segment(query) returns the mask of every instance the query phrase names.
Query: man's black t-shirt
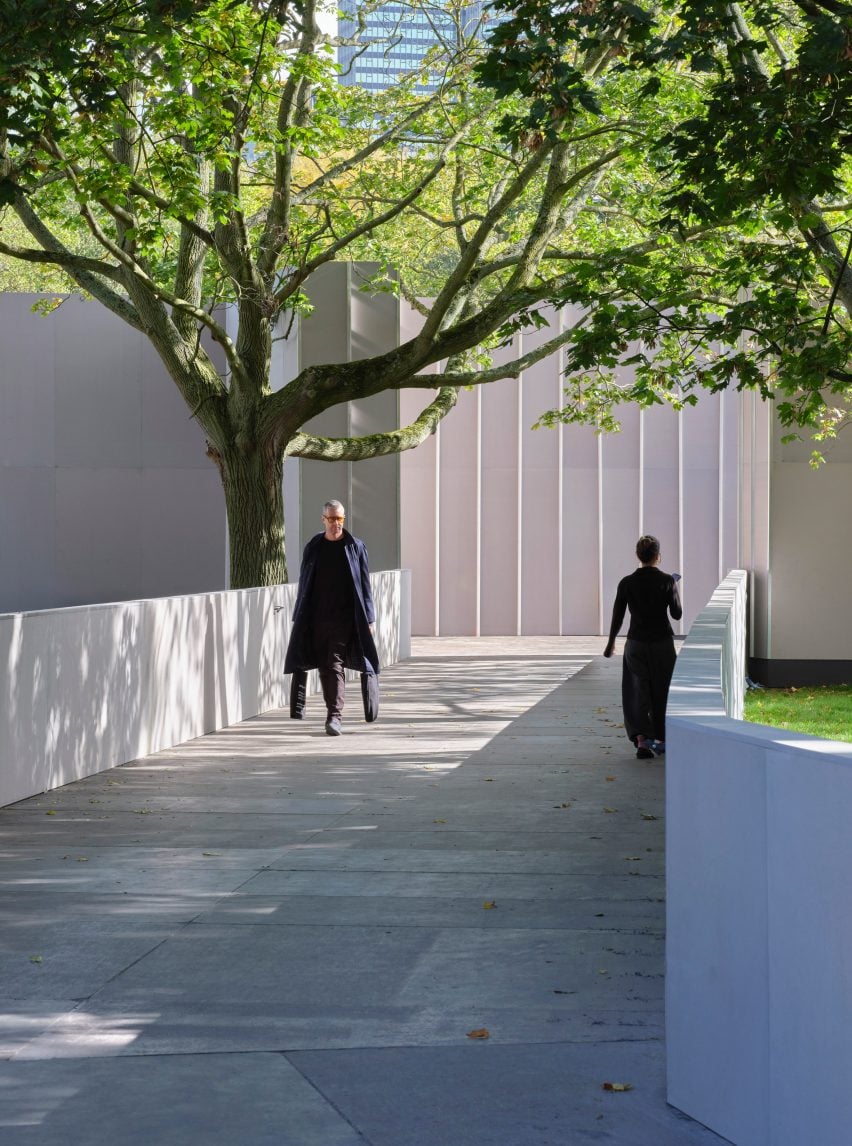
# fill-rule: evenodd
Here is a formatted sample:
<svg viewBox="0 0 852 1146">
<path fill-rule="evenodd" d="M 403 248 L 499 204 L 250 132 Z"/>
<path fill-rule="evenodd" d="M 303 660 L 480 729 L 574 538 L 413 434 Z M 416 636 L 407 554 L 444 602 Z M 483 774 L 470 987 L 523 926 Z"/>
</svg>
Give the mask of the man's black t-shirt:
<svg viewBox="0 0 852 1146">
<path fill-rule="evenodd" d="M 333 541 L 323 538 L 319 546 L 317 561 L 311 593 L 311 603 L 313 616 L 322 616 L 326 618 L 340 617 L 351 624 L 353 618 L 353 587 L 352 576 L 346 553 L 346 546 L 343 540 Z"/>
</svg>

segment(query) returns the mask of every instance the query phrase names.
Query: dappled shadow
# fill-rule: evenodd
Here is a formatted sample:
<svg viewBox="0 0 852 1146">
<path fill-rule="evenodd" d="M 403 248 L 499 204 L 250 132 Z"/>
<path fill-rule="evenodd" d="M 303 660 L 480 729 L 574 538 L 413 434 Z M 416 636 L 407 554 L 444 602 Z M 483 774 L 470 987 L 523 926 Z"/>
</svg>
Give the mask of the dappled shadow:
<svg viewBox="0 0 852 1146">
<path fill-rule="evenodd" d="M 0 805 L 9 804 L 246 719 L 286 703 L 286 682 L 282 670 L 296 586 L 285 586 L 118 603 L 0 616 L 0 661 L 6 669 L 0 724 L 0 751 L 5 764 L 0 777 Z M 400 649 L 401 572 L 391 571 L 373 575 L 381 611 L 376 633 L 385 659 L 396 659 Z"/>
</svg>

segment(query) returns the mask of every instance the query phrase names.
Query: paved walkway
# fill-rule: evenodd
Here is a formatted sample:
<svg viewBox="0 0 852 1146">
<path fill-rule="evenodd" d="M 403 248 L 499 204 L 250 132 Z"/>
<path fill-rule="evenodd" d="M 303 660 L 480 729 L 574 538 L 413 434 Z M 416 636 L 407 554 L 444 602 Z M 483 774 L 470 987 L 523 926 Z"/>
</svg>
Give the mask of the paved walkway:
<svg viewBox="0 0 852 1146">
<path fill-rule="evenodd" d="M 384 673 L 381 720 L 372 727 L 352 719 L 361 700 L 353 688 L 343 738 L 326 738 L 316 697 L 303 724 L 273 713 L 0 811 L 0 1057 L 0 1141 L 6 1146 L 564 1146 L 595 1141 L 634 1146 L 708 1146 L 723 1140 L 665 1105 L 663 1037 L 663 762 L 637 762 L 619 727 L 619 661 L 599 658 L 601 639 L 418 640 L 414 658 Z M 629 1083 L 630 1091 L 605 1092 L 603 1083 Z"/>
</svg>

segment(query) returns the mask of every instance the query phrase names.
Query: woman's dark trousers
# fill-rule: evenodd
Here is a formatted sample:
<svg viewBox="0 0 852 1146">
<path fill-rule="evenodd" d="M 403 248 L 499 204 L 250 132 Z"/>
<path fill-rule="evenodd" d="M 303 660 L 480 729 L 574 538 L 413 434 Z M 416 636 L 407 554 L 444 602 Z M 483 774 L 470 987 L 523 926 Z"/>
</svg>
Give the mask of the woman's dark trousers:
<svg viewBox="0 0 852 1146">
<path fill-rule="evenodd" d="M 645 641 L 627 640 L 623 657 L 622 696 L 625 729 L 629 739 L 635 743 L 638 735 L 650 740 L 665 741 L 665 715 L 669 688 L 676 661 L 676 654 L 673 639 L 669 637 L 660 641 Z"/>
</svg>

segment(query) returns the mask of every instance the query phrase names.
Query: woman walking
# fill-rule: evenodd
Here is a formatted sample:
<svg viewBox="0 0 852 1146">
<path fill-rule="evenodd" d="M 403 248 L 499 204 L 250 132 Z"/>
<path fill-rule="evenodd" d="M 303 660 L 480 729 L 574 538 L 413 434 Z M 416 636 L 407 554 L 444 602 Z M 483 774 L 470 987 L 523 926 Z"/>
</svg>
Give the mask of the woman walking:
<svg viewBox="0 0 852 1146">
<path fill-rule="evenodd" d="M 665 716 L 668 693 L 676 659 L 672 628 L 668 618 L 681 619 L 682 610 L 677 584 L 680 575 L 663 573 L 658 567 L 660 560 L 660 542 L 652 535 L 643 535 L 636 544 L 636 553 L 641 567 L 619 582 L 614 604 L 609 639 L 603 653 L 606 658 L 613 655 L 615 640 L 629 608 L 630 620 L 623 658 L 622 699 L 626 734 L 637 748 L 637 759 L 649 759 L 665 752 Z"/>
</svg>

